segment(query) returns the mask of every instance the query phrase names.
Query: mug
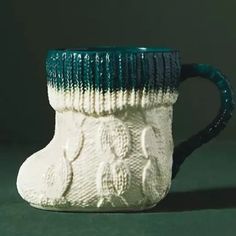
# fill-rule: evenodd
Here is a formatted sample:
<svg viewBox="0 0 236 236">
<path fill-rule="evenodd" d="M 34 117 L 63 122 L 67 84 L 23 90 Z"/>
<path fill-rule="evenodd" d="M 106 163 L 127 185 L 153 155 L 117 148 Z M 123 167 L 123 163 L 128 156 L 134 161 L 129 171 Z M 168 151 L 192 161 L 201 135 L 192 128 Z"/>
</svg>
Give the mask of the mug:
<svg viewBox="0 0 236 236">
<path fill-rule="evenodd" d="M 49 51 L 46 60 L 47 87 L 49 102 L 55 111 L 55 135 L 47 146 L 27 158 L 20 168 L 17 179 L 17 189 L 22 198 L 28 202 L 34 207 L 48 210 L 69 211 L 130 211 L 141 210 L 153 207 L 167 195 L 171 185 L 171 181 L 176 175 L 183 161 L 196 149 L 216 136 L 225 126 L 231 116 L 233 108 L 232 92 L 226 76 L 213 66 L 205 64 L 189 64 L 181 65 L 179 50 L 167 48 L 127 47 L 99 47 L 95 48 L 59 49 Z M 187 79 L 196 76 L 200 76 L 214 83 L 219 90 L 221 101 L 221 106 L 216 117 L 209 125 L 186 141 L 174 147 L 172 135 L 172 123 L 173 105 L 178 97 L 178 86 Z"/>
</svg>

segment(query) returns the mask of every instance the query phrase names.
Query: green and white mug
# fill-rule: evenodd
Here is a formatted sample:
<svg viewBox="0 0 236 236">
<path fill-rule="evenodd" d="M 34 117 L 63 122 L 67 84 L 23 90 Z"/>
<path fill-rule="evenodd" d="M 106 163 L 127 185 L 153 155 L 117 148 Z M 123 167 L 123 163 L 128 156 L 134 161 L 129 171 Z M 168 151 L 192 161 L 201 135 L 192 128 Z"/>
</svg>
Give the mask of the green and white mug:
<svg viewBox="0 0 236 236">
<path fill-rule="evenodd" d="M 51 210 L 74 211 L 119 211 L 140 210 L 152 207 L 165 197 L 170 188 L 171 182 L 185 158 L 194 150 L 214 137 L 224 128 L 232 113 L 233 107 L 232 93 L 227 79 L 219 70 L 209 65 L 201 64 L 193 64 L 181 65 L 179 51 L 166 48 L 140 48 L 99 47 L 95 48 L 65 49 L 50 50 L 47 55 L 46 66 L 49 102 L 56 112 L 55 117 L 55 133 L 53 139 L 46 147 L 27 158 L 20 168 L 17 179 L 17 186 L 19 194 L 34 207 Z M 173 104 L 177 101 L 179 84 L 186 79 L 195 76 L 200 76 L 213 82 L 219 90 L 221 99 L 221 106 L 217 116 L 207 127 L 186 141 L 174 147 L 172 136 L 172 114 Z"/>
</svg>

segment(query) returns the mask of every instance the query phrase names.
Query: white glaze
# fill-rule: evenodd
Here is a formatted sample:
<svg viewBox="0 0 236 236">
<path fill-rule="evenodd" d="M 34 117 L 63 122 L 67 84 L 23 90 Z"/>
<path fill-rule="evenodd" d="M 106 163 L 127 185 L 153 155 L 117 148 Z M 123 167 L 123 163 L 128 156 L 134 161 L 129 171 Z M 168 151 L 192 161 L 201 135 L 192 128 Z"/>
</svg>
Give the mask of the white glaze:
<svg viewBox="0 0 236 236">
<path fill-rule="evenodd" d="M 17 189 L 21 196 L 33 206 L 44 209 L 70 211 L 105 211 L 134 210 L 148 208 L 161 200 L 169 190 L 171 181 L 172 155 L 173 151 L 172 128 L 172 104 L 176 99 L 175 94 L 171 99 L 169 94 L 170 104 L 160 104 L 150 108 L 141 106 L 124 108 L 105 115 L 101 115 L 93 113 L 89 114 L 69 109 L 56 109 L 63 105 L 54 105 L 59 97 L 49 100 L 56 110 L 56 121 L 54 137 L 46 147 L 26 159 L 19 171 L 17 181 Z M 89 107 L 87 111 L 95 110 L 99 111 L 99 107 L 95 108 Z"/>
<path fill-rule="evenodd" d="M 57 111 L 62 112 L 66 110 L 73 110 L 88 114 L 95 114 L 99 115 L 110 114 L 116 111 L 120 111 L 130 106 L 135 107 L 141 107 L 144 109 L 151 108 L 155 107 L 159 105 L 173 105 L 176 101 L 178 96 L 177 92 L 171 92 L 168 90 L 164 92 L 161 90 L 157 91 L 149 90 L 144 89 L 135 91 L 135 90 L 128 91 L 126 90 L 118 90 L 114 92 L 108 91 L 104 93 L 99 91 L 87 90 L 83 91 L 82 88 L 75 88 L 74 91 L 69 90 L 67 91 L 62 90 L 58 90 L 48 85 L 48 94 L 50 105 Z"/>
</svg>

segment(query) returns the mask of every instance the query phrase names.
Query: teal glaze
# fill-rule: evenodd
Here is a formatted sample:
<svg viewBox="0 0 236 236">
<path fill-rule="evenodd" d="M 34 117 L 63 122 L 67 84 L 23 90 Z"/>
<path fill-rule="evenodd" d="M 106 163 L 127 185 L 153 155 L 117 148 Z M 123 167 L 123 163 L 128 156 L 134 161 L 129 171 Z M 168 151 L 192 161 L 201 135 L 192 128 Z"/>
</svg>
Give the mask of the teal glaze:
<svg viewBox="0 0 236 236">
<path fill-rule="evenodd" d="M 73 90 L 78 87 L 84 91 L 88 89 L 101 91 L 101 92 L 121 90 L 138 90 L 142 89 L 166 92 L 176 92 L 181 82 L 191 77 L 200 76 L 209 80 L 215 84 L 220 92 L 221 102 L 221 106 L 215 119 L 207 126 L 202 130 L 185 141 L 176 146 L 174 149 L 173 159 L 172 178 L 175 177 L 181 165 L 184 161 L 193 151 L 219 134 L 231 117 L 234 105 L 231 88 L 226 76 L 216 68 L 212 66 L 204 64 L 187 64 L 181 66 L 179 52 L 178 50 L 168 48 L 124 47 L 98 47 L 94 48 L 62 49 L 49 50 L 46 61 L 46 68 L 48 84 L 54 88 L 61 91 Z"/>
<path fill-rule="evenodd" d="M 218 88 L 221 100 L 221 105 L 217 115 L 213 121 L 202 130 L 185 141 L 176 146 L 174 150 L 173 161 L 172 174 L 172 178 L 174 178 L 179 170 L 180 166 L 184 161 L 194 150 L 198 148 L 203 144 L 208 142 L 221 132 L 224 128 L 231 117 L 234 107 L 234 102 L 231 87 L 226 76 L 218 69 L 210 65 L 206 64 L 187 64 L 182 66 L 181 73 L 180 82 L 184 81 L 189 78 L 197 76 L 200 76 L 214 83 L 216 86 Z"/>
<path fill-rule="evenodd" d="M 161 90 L 164 92 L 168 91 L 172 92 L 176 90 L 179 83 L 178 79 L 181 71 L 179 52 L 177 50 L 165 48 L 155 48 L 133 47 L 129 48 L 123 47 L 100 47 L 98 48 L 88 48 L 57 50 L 49 50 L 46 61 L 46 66 L 47 78 L 49 85 L 59 90 L 72 90 L 78 87 L 85 89 L 99 90 L 104 92 L 108 91 L 123 90 L 138 90 L 142 89 L 153 90 Z"/>
</svg>

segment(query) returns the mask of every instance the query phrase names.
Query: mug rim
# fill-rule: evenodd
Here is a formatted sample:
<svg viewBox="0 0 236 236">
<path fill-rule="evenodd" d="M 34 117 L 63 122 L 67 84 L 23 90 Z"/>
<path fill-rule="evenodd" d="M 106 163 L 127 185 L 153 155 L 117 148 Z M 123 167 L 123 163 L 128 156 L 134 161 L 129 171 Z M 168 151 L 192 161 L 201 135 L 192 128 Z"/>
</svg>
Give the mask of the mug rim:
<svg viewBox="0 0 236 236">
<path fill-rule="evenodd" d="M 50 49 L 49 52 L 55 51 L 60 52 L 66 52 L 85 53 L 98 53 L 102 52 L 106 53 L 113 52 L 131 52 L 136 53 L 155 52 L 159 52 L 163 53 L 168 52 L 179 52 L 179 50 L 177 49 L 166 47 L 158 47 L 150 46 L 152 47 L 144 46 L 93 46 L 89 47 L 73 48 L 64 48 Z"/>
</svg>

